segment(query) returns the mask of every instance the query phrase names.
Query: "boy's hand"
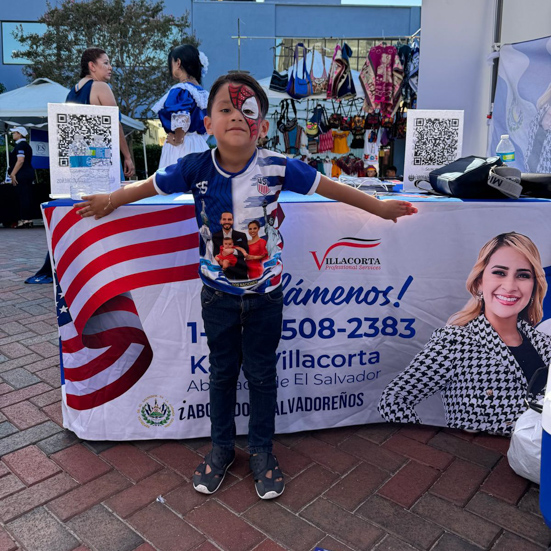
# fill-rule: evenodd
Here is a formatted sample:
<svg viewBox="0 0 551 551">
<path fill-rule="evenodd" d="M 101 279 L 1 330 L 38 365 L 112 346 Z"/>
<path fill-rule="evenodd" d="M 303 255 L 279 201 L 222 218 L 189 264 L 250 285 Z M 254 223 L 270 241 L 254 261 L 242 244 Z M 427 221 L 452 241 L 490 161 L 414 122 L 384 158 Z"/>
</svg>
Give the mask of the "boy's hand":
<svg viewBox="0 0 551 551">
<path fill-rule="evenodd" d="M 115 209 L 109 201 L 109 194 L 95 194 L 97 195 L 82 196 L 83 202 L 74 204 L 74 208 L 79 209 L 77 212 L 82 218 L 94 216 L 96 220 L 97 220 L 113 212 Z"/>
<path fill-rule="evenodd" d="M 398 217 L 415 214 L 419 210 L 410 203 L 406 201 L 396 200 L 385 200 L 383 202 L 384 208 L 381 214 L 381 217 L 388 220 L 391 220 L 396 223 Z"/>
</svg>

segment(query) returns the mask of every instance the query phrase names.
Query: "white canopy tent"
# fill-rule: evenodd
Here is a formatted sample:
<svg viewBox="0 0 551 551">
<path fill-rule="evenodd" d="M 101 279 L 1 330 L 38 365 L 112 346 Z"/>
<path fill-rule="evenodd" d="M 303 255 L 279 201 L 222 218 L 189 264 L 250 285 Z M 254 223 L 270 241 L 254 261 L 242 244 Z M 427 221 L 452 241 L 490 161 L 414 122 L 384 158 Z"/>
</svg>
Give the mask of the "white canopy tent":
<svg viewBox="0 0 551 551">
<path fill-rule="evenodd" d="M 48 103 L 64 103 L 69 90 L 61 85 L 47 78 L 38 78 L 28 85 L 11 91 L 0 94 L 0 128 L 6 133 L 11 126 L 23 126 L 27 128 L 47 129 Z M 134 131 L 144 131 L 145 127 L 143 123 L 123 114 L 121 120 L 124 132 L 128 134 Z M 9 151 L 6 147 L 6 156 Z"/>
<path fill-rule="evenodd" d="M 64 103 L 69 90 L 61 85 L 47 78 L 38 78 L 28 85 L 11 91 L 0 94 L 0 123 L 7 125 L 21 125 L 26 127 L 35 128 L 47 127 L 47 113 L 48 103 Z M 144 124 L 125 115 L 121 115 L 121 121 L 125 134 L 135 130 L 142 131 L 146 130 Z"/>
</svg>

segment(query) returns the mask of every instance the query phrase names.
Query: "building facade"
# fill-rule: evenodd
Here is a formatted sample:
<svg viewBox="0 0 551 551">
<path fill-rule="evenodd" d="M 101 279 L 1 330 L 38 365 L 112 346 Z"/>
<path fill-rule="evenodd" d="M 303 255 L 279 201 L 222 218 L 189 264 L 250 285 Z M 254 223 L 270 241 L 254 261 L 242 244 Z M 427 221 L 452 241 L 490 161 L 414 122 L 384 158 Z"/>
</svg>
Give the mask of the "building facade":
<svg viewBox="0 0 551 551">
<path fill-rule="evenodd" d="M 200 48 L 209 57 L 209 71 L 204 83 L 208 89 L 216 77 L 230 70 L 248 70 L 257 80 L 271 75 L 275 61 L 281 67 L 290 61 L 290 48 L 297 42 L 303 40 L 310 44 L 319 43 L 331 50 L 336 41 L 345 40 L 350 44 L 358 63 L 363 63 L 371 39 L 409 37 L 420 28 L 421 15 L 420 0 L 384 2 L 388 4 L 408 4 L 387 6 L 377 5 L 354 5 L 362 0 L 285 0 L 243 1 L 221 0 L 165 0 L 165 13 L 177 16 L 189 12 L 192 31 L 201 42 Z M 14 25 L 23 24 L 26 30 L 37 31 L 36 20 L 47 10 L 47 0 L 27 0 L 23 3 L 2 2 L 1 19 L 1 46 L 0 81 L 9 91 L 28 83 L 22 72 L 21 60 L 13 59 L 10 52 L 18 46 L 11 35 Z M 50 5 L 56 5 L 55 0 L 51 0 Z"/>
</svg>

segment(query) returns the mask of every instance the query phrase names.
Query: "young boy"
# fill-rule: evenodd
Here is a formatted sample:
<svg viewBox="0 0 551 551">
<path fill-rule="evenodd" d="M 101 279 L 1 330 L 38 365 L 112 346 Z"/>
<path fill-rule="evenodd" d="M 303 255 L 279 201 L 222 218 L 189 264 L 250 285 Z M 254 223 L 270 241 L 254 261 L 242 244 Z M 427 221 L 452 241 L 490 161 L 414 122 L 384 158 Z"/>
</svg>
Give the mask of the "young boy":
<svg viewBox="0 0 551 551">
<path fill-rule="evenodd" d="M 275 427 L 276 394 L 276 350 L 281 336 L 283 297 L 281 286 L 281 238 L 265 262 L 262 277 L 253 279 L 228 279 L 213 259 L 211 233 L 200 230 L 207 223 L 213 233 L 222 230 L 221 213 L 232 213 L 225 232 L 233 228 L 244 232 L 250 220 L 259 220 L 264 227 L 272 226 L 276 233 L 279 226 L 277 197 L 282 189 L 304 194 L 318 194 L 349 204 L 394 222 L 400 216 L 414 214 L 418 210 L 406 201 L 381 201 L 353 188 L 324 177 L 307 164 L 257 147 L 258 139 L 266 136 L 270 124 L 265 118 L 269 106 L 266 94 L 257 82 L 247 74 L 234 73 L 220 77 L 211 87 L 205 120 L 206 131 L 216 137 L 217 149 L 191 154 L 142 181 L 130 184 L 108 195 L 84 196 L 84 202 L 75 205 L 80 216 L 102 218 L 121 205 L 157 194 L 192 192 L 195 200 L 197 221 L 200 231 L 201 278 L 204 284 L 201 295 L 203 321 L 210 353 L 210 396 L 212 448 L 193 475 L 193 486 L 199 492 L 211 494 L 219 488 L 235 456 L 234 446 L 236 433 L 234 417 L 238 376 L 241 366 L 249 385 L 250 413 L 248 441 L 250 458 L 257 493 L 262 500 L 278 497 L 284 491 L 284 480 L 276 458 L 272 453 L 272 439 Z"/>
</svg>

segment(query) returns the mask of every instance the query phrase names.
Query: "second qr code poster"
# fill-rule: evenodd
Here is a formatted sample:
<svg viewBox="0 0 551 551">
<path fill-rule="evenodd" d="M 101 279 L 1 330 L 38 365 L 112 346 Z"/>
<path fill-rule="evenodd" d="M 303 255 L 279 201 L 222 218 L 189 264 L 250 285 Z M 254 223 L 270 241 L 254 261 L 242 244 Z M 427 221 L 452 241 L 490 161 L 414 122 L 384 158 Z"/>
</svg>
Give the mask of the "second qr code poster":
<svg viewBox="0 0 551 551">
<path fill-rule="evenodd" d="M 418 190 L 414 183 L 419 180 L 428 180 L 430 171 L 450 163 L 461 157 L 462 149 L 464 112 L 460 110 L 408 110 L 407 119 L 406 147 L 404 173 L 404 191 Z M 424 184 L 423 189 L 431 186 Z"/>
</svg>

